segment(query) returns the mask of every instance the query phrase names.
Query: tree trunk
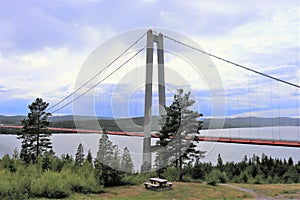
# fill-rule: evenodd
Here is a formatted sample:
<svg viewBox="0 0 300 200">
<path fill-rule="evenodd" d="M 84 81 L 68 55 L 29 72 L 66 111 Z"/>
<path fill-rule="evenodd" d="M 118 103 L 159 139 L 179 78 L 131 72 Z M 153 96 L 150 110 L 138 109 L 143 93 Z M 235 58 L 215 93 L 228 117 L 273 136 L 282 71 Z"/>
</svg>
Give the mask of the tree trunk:
<svg viewBox="0 0 300 200">
<path fill-rule="evenodd" d="M 39 147 L 40 149 L 39 145 L 40 147 L 39 142 L 40 127 L 40 116 L 38 113 L 38 117 L 37 121 L 38 119 L 37 124 L 37 139 L 36 143 L 37 141 L 36 150 L 36 156 L 35 161 L 37 164 L 39 153 Z"/>
<path fill-rule="evenodd" d="M 182 167 L 183 163 L 182 160 L 182 156 L 180 156 L 179 159 L 179 181 L 182 182 L 183 180 L 183 171 Z"/>
<path fill-rule="evenodd" d="M 181 144 L 182 140 L 181 135 L 181 133 L 179 133 L 179 150 L 178 155 L 179 153 L 179 158 L 178 162 L 179 160 L 178 173 L 178 177 L 180 182 L 184 181 L 182 179 L 183 174 L 182 171 L 182 161 L 183 163 L 182 159 Z"/>
</svg>

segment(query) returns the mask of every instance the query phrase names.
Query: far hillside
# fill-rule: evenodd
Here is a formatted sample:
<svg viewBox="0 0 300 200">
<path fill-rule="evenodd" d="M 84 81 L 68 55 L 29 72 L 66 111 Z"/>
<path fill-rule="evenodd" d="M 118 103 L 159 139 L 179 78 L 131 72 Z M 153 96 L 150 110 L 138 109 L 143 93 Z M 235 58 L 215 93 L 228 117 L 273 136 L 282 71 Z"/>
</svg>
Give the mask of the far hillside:
<svg viewBox="0 0 300 200">
<path fill-rule="evenodd" d="M 72 115 L 67 115 L 63 116 L 54 116 L 49 118 L 52 127 L 69 128 L 92 129 L 99 129 L 98 122 L 102 128 L 112 131 L 118 131 L 139 132 L 143 131 L 144 117 L 127 118 L 123 118 L 115 119 L 107 117 L 97 117 L 97 118 L 90 116 L 76 116 L 77 121 L 75 126 L 74 120 Z M 236 118 L 226 118 L 224 121 L 224 128 L 235 128 L 258 127 L 283 126 L 300 126 L 300 119 L 287 117 L 268 118 L 256 117 L 238 117 Z M 21 125 L 21 120 L 27 117 L 25 116 L 0 116 L 0 123 L 7 125 Z M 210 122 L 213 121 L 213 124 L 219 124 L 223 121 L 220 119 L 216 119 L 204 118 L 203 129 L 208 129 Z M 152 116 L 152 130 L 157 132 L 160 128 L 159 121 L 160 117 L 158 116 Z M 215 127 L 210 125 L 210 128 L 217 128 Z"/>
</svg>

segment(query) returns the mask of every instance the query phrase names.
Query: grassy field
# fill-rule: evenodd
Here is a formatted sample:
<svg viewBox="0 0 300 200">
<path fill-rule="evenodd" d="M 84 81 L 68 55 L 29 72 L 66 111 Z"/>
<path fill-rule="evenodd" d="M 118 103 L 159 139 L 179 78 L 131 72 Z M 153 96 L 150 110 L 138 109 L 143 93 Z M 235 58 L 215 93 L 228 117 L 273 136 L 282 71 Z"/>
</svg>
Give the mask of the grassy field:
<svg viewBox="0 0 300 200">
<path fill-rule="evenodd" d="M 227 185 L 211 186 L 207 185 L 203 183 L 184 183 L 174 182 L 172 190 L 158 191 L 146 190 L 143 185 L 127 186 L 114 187 L 105 189 L 105 193 L 101 194 L 73 194 L 65 200 L 94 200 L 99 199 L 122 200 L 145 200 L 149 199 L 162 200 L 187 200 L 210 199 L 255 199 L 255 195 L 245 192 L 239 190 L 231 187 Z M 300 199 L 300 184 L 263 184 L 259 185 L 249 184 L 232 184 L 241 188 L 245 188 L 253 190 L 256 193 L 262 196 L 268 196 L 277 198 Z M 39 199 L 33 199 L 36 200 L 47 200 L 44 198 Z"/>
<path fill-rule="evenodd" d="M 300 199 L 300 184 L 264 184 L 260 185 L 252 184 L 233 184 L 242 188 L 246 188 L 251 189 L 255 192 L 260 195 L 272 197 L 292 199 Z"/>
<path fill-rule="evenodd" d="M 146 190 L 143 185 L 114 187 L 105 189 L 105 193 L 101 194 L 86 194 L 88 195 L 80 194 L 73 194 L 67 199 L 70 200 L 93 200 L 97 199 L 126 200 L 144 200 L 148 199 L 163 200 L 179 200 L 184 199 L 188 200 L 205 199 L 253 199 L 253 196 L 245 192 L 240 191 L 234 188 L 231 188 L 227 186 L 209 186 L 205 184 L 201 183 L 182 183 L 174 182 L 173 185 L 173 189 L 169 190 L 159 191 Z"/>
</svg>

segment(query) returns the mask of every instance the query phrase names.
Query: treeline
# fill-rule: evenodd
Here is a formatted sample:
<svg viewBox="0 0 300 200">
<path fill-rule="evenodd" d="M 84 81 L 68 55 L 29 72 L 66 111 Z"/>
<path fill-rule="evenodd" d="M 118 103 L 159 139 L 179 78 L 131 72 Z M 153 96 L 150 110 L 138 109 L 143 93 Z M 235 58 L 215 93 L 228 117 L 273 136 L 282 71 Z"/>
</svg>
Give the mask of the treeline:
<svg viewBox="0 0 300 200">
<path fill-rule="evenodd" d="M 185 166 L 184 170 L 186 179 L 193 179 L 202 181 L 206 181 L 208 184 L 215 185 L 218 183 L 234 182 L 235 183 L 247 183 L 260 184 L 267 183 L 265 184 L 288 183 L 300 183 L 300 160 L 296 164 L 291 157 L 288 160 L 269 157 L 263 154 L 261 157 L 254 155 L 250 158 L 244 157 L 242 161 L 236 163 L 230 162 L 223 163 L 221 156 L 219 154 L 217 161 L 217 165 L 212 165 L 212 163 L 201 163 L 198 158 L 194 164 L 190 163 Z"/>
</svg>

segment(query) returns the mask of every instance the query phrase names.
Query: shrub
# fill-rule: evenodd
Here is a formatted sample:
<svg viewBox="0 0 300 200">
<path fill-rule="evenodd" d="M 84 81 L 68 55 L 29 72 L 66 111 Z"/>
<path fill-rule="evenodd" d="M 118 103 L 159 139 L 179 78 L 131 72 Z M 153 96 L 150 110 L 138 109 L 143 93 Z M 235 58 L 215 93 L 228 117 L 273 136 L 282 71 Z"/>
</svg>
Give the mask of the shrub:
<svg viewBox="0 0 300 200">
<path fill-rule="evenodd" d="M 178 180 L 178 169 L 174 167 L 169 167 L 161 174 L 162 176 L 162 178 L 164 178 L 170 181 L 174 181 Z"/>
<path fill-rule="evenodd" d="M 258 175 L 254 178 L 253 183 L 256 184 L 260 184 L 264 183 L 263 178 L 261 175 Z"/>
<path fill-rule="evenodd" d="M 85 165 L 83 165 L 72 170 L 71 168 L 67 167 L 63 167 L 60 173 L 59 173 L 62 178 L 67 181 L 66 182 L 67 186 L 71 191 L 81 193 L 100 193 L 104 190 L 102 190 L 102 185 L 99 185 L 94 175 L 93 168 L 84 164 Z"/>
<path fill-rule="evenodd" d="M 216 183 L 225 183 L 229 180 L 228 179 L 227 175 L 223 172 L 223 173 L 218 170 L 212 170 L 205 178 L 207 184 L 210 185 L 214 186 L 218 184 Z"/>
<path fill-rule="evenodd" d="M 67 197 L 70 193 L 70 188 L 68 187 L 67 180 L 62 178 L 62 177 L 59 173 L 48 171 L 46 171 L 40 178 L 32 180 L 31 188 L 31 192 L 33 196 L 39 197 L 56 198 L 62 198 Z"/>
<path fill-rule="evenodd" d="M 129 173 L 124 175 L 121 180 L 122 183 L 126 185 L 135 185 L 140 184 L 144 182 L 149 180 L 149 178 L 154 177 L 156 177 L 156 172 L 149 172 L 140 174 L 137 173 L 133 174 L 129 174 Z"/>
<path fill-rule="evenodd" d="M 98 185 L 97 182 L 93 176 L 86 177 L 86 178 L 81 176 L 75 175 L 74 174 L 72 179 L 71 186 L 72 191 L 80 193 L 85 193 L 83 194 L 92 193 L 100 193 L 103 191 L 101 186 Z"/>
<path fill-rule="evenodd" d="M 242 171 L 240 175 L 239 176 L 239 182 L 242 183 L 249 183 L 249 182 L 251 178 L 249 174 L 248 173 L 243 171 L 243 173 Z"/>
<path fill-rule="evenodd" d="M 25 182 L 23 180 L 27 178 L 28 177 L 20 177 L 14 174 L 9 173 L 9 172 L 4 170 L 0 170 L 0 175 L 1 179 L 0 184 L 0 199 L 3 200 L 21 200 L 28 199 L 29 197 L 29 190 L 27 185 L 30 185 L 30 181 L 27 180 L 27 184 L 23 185 L 25 186 L 21 185 Z"/>
</svg>

